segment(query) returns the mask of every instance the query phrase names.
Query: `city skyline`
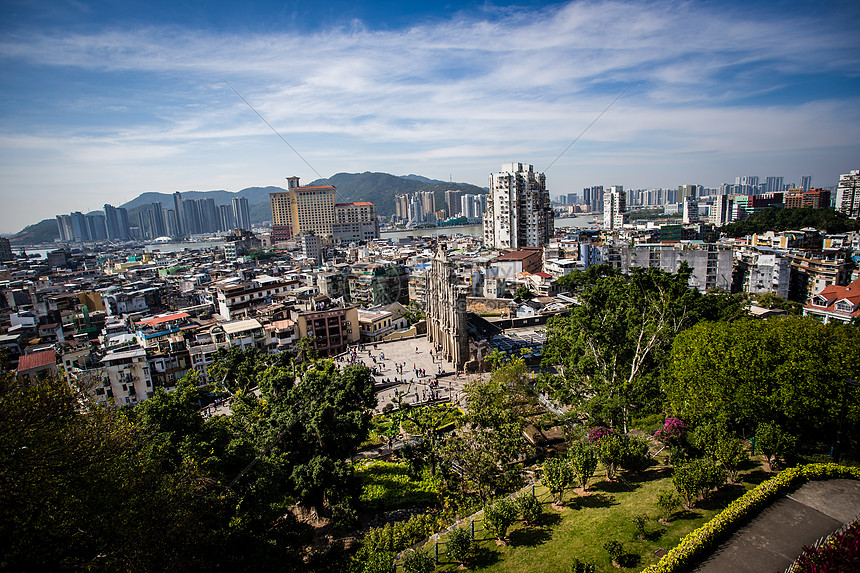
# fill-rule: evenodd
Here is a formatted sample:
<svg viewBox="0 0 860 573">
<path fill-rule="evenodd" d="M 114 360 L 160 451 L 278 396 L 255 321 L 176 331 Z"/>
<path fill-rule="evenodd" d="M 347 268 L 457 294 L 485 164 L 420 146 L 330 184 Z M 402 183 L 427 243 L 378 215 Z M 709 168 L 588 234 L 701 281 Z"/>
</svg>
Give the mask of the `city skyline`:
<svg viewBox="0 0 860 573">
<path fill-rule="evenodd" d="M 547 187 L 554 198 L 597 185 L 631 188 L 673 187 L 687 182 L 713 187 L 747 174 L 783 177 L 787 184 L 810 174 L 816 187 L 834 187 L 840 175 L 858 167 L 860 144 L 854 133 L 860 121 L 860 40 L 840 30 L 860 13 L 852 3 L 714 3 L 534 2 L 514 6 L 464 3 L 441 9 L 428 3 L 326 3 L 322 6 L 287 3 L 178 5 L 156 2 L 145 10 L 102 2 L 58 3 L 47 8 L 13 3 L 5 5 L 0 52 L 5 72 L 0 81 L 0 183 L 6 208 L 0 216 L 0 232 L 11 232 L 59 213 L 120 205 L 147 191 L 166 193 L 273 185 L 285 187 L 287 175 L 308 181 L 342 172 L 376 171 L 485 185 L 499 164 L 525 160 L 547 175 Z M 309 167 L 232 91 L 227 81 L 314 167 Z M 630 88 L 565 155 L 551 163 L 625 88 Z"/>
</svg>

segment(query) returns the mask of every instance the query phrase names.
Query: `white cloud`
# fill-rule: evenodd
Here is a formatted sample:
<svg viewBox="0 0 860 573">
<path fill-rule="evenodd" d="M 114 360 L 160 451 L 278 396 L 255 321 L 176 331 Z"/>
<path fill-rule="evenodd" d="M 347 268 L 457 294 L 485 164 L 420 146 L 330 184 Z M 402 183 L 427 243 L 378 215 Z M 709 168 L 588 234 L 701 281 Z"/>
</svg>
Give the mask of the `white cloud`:
<svg viewBox="0 0 860 573">
<path fill-rule="evenodd" d="M 211 34 L 179 27 L 108 30 L 90 34 L 7 36 L 0 42 L 0 60 L 45 79 L 56 70 L 80 80 L 53 101 L 39 94 L 56 112 L 45 122 L 34 111 L 23 123 L 4 113 L 0 143 L 3 187 L 27 195 L 57 188 L 145 189 L 222 187 L 219 176 L 241 185 L 244 164 L 246 184 L 279 184 L 285 174 L 307 169 L 221 80 L 227 80 L 323 174 L 352 170 L 415 172 L 437 177 L 455 169 L 479 185 L 502 161 L 523 160 L 544 168 L 630 82 L 634 86 L 552 170 L 562 185 L 599 184 L 605 166 L 652 164 L 664 174 L 662 181 L 643 180 L 640 185 L 673 184 L 696 166 L 675 174 L 676 154 L 707 155 L 698 165 L 704 177 L 722 157 L 792 155 L 794 163 L 800 149 L 840 149 L 840 157 L 856 157 L 858 145 L 844 125 L 858 125 L 858 101 L 838 93 L 829 99 L 752 104 L 785 89 L 804 90 L 791 75 L 833 73 L 856 77 L 860 65 L 860 40 L 848 34 L 835 34 L 827 14 L 802 19 L 705 7 L 695 3 L 574 2 L 555 9 L 510 11 L 484 20 L 464 17 L 392 31 L 373 31 L 361 25 L 312 34 Z M 47 178 L 40 167 L 48 156 L 67 178 Z M 2 90 L 27 89 L 27 75 L 20 74 L 20 85 L 3 84 Z M 39 217 L 51 216 L 58 205 L 44 201 Z M 23 215 L 0 221 L 0 228 L 11 230 Z M 115 178 L 123 169 L 137 174 L 133 181 Z M 253 155 L 239 148 L 263 150 Z M 575 174 L 563 166 L 577 165 Z"/>
</svg>

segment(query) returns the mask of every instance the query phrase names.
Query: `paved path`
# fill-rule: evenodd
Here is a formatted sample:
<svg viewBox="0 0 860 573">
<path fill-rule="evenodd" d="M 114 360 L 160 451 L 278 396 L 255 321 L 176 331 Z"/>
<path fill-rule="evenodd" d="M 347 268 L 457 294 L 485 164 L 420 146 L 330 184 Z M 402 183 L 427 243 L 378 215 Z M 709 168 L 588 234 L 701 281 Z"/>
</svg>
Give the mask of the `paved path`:
<svg viewBox="0 0 860 573">
<path fill-rule="evenodd" d="M 693 571 L 697 573 L 721 573 L 726 572 L 749 573 L 784 571 L 801 553 L 803 546 L 812 545 L 818 538 L 826 536 L 856 518 L 860 512 L 860 482 L 853 480 L 833 480 L 808 482 L 793 493 L 774 503 L 751 522 L 734 534 Z"/>
</svg>

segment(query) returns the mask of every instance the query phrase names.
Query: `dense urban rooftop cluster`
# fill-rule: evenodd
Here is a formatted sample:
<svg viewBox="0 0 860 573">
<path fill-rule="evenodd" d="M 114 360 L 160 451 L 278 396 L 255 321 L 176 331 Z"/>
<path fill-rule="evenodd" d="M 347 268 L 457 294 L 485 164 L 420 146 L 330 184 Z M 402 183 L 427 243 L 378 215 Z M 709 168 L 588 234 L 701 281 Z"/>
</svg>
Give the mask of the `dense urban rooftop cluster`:
<svg viewBox="0 0 860 573">
<path fill-rule="evenodd" d="M 436 249 L 444 244 L 455 290 L 465 296 L 471 348 L 462 363 L 475 367 L 492 348 L 513 352 L 524 346 L 503 338 L 504 328 L 545 322 L 547 317 L 564 312 L 577 301 L 558 287 L 559 277 L 603 263 L 627 274 L 638 268 L 655 267 L 674 274 L 685 263 L 691 268 L 689 286 L 704 292 L 714 289 L 757 296 L 773 295 L 805 305 L 802 312 L 829 321 L 849 322 L 860 316 L 860 232 L 832 234 L 813 228 L 765 232 L 738 238 L 720 238 L 714 224 L 696 216 L 701 189 L 682 185 L 684 220 L 665 223 L 628 221 L 630 195 L 617 186 L 603 194 L 603 228 L 560 228 L 563 218 L 554 222 L 544 175 L 535 173 L 530 165 L 516 163 L 491 176 L 491 188 L 485 200 L 483 237 L 457 235 L 390 239 L 380 238 L 379 218 L 372 203 L 337 203 L 334 186 L 301 187 L 293 177 L 287 193 L 272 193 L 273 226 L 255 230 L 233 229 L 218 246 L 172 252 L 130 241 L 67 242 L 38 259 L 13 254 L 6 239 L 0 240 L 1 346 L 7 368 L 26 376 L 59 373 L 100 400 L 122 406 L 146 399 L 159 387 L 170 388 L 187 373 L 196 371 L 200 384 L 211 382 L 207 369 L 217 349 L 257 347 L 270 353 L 293 350 L 306 338 L 320 355 L 338 355 L 354 344 L 425 335 L 423 318 L 429 302 L 427 279 Z M 717 195 L 709 209 L 739 219 L 755 214 L 763 202 L 788 208 L 801 205 L 809 193 L 820 199 L 825 191 L 799 190 L 801 201 L 792 204 L 794 194 Z M 192 226 L 196 204 L 176 195 L 177 211 L 186 210 L 189 218 L 168 216 L 166 231 L 181 234 Z M 141 222 L 148 236 L 160 235 L 157 216 Z M 857 171 L 843 177 L 839 194 L 845 201 L 847 180 L 857 180 Z M 247 227 L 246 206 L 237 201 L 233 209 Z M 452 192 L 451 207 L 475 204 Z"/>
</svg>

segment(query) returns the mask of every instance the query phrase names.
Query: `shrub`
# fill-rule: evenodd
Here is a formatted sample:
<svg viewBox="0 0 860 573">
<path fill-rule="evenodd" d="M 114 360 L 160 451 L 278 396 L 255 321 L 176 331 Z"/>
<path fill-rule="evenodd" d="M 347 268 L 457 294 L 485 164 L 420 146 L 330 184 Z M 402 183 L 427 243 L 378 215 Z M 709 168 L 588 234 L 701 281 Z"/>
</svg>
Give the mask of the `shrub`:
<svg viewBox="0 0 860 573">
<path fill-rule="evenodd" d="M 447 554 L 458 563 L 465 563 L 469 558 L 472 552 L 473 546 L 473 541 L 469 532 L 462 528 L 456 527 L 449 533 L 447 544 Z"/>
<path fill-rule="evenodd" d="M 631 520 L 634 526 L 634 538 L 639 539 L 645 539 L 645 525 L 648 520 L 648 516 L 639 514 L 631 518 Z"/>
<path fill-rule="evenodd" d="M 687 428 L 683 421 L 677 418 L 671 417 L 666 419 L 662 427 L 657 430 L 654 435 L 655 438 L 668 445 L 677 445 L 682 442 L 686 434 Z"/>
<path fill-rule="evenodd" d="M 594 474 L 598 464 L 598 458 L 596 450 L 591 444 L 584 441 L 575 441 L 571 443 L 567 453 L 567 457 L 576 480 L 583 489 L 586 489 L 588 482 Z"/>
<path fill-rule="evenodd" d="M 389 573 L 392 569 L 392 565 L 394 558 L 394 552 L 388 551 L 381 549 L 377 549 L 367 553 L 362 560 L 361 564 L 357 570 L 363 573 Z"/>
<path fill-rule="evenodd" d="M 517 508 L 513 502 L 506 498 L 502 498 L 491 504 L 485 506 L 483 523 L 486 530 L 496 538 L 502 540 L 506 537 L 507 530 L 517 518 Z"/>
<path fill-rule="evenodd" d="M 681 504 L 680 498 L 673 492 L 669 490 L 667 490 L 658 494 L 657 505 L 660 511 L 661 518 L 665 521 L 668 521 L 671 516 L 674 512 Z"/>
<path fill-rule="evenodd" d="M 531 525 L 538 522 L 543 514 L 543 507 L 532 491 L 517 498 L 517 503 L 521 516 L 526 523 Z"/>
<path fill-rule="evenodd" d="M 639 473 L 644 470 L 650 465 L 649 448 L 648 443 L 644 438 L 637 436 L 626 436 L 625 438 L 622 459 L 620 463 L 621 467 L 626 470 Z"/>
<path fill-rule="evenodd" d="M 857 567 L 860 563 L 860 522 L 856 522 L 844 532 L 835 536 L 819 547 L 804 547 L 804 552 L 796 561 L 796 567 L 792 570 L 798 573 L 814 573 L 834 571 L 848 571 L 850 566 Z"/>
<path fill-rule="evenodd" d="M 619 435 L 613 433 L 602 438 L 596 443 L 598 457 L 606 469 L 607 475 L 607 479 L 611 480 L 615 477 L 618 467 L 623 460 L 625 455 L 625 440 Z"/>
<path fill-rule="evenodd" d="M 571 573 L 595 573 L 595 564 L 581 561 L 577 558 L 574 558 L 571 564 Z"/>
<path fill-rule="evenodd" d="M 430 557 L 426 552 L 419 550 L 409 550 L 403 559 L 402 563 L 404 571 L 407 573 L 430 573 L 436 569 L 436 565 L 433 558 Z"/>
<path fill-rule="evenodd" d="M 796 438 L 790 434 L 786 433 L 779 425 L 774 422 L 766 422 L 758 425 L 755 435 L 756 445 L 762 452 L 766 456 L 768 463 L 773 464 L 778 460 L 783 459 L 794 451 L 796 444 Z"/>
<path fill-rule="evenodd" d="M 601 546 L 607 551 L 611 562 L 618 563 L 618 561 L 624 553 L 623 547 L 621 543 L 615 540 L 611 540 Z"/>
<path fill-rule="evenodd" d="M 561 504 L 563 499 L 564 490 L 573 483 L 573 472 L 566 460 L 559 458 L 552 458 L 545 461 L 543 465 L 543 482 L 550 490 L 553 495 L 553 499 L 556 504 Z"/>
<path fill-rule="evenodd" d="M 605 437 L 611 435 L 616 435 L 615 431 L 609 428 L 605 427 L 595 427 L 588 431 L 587 438 L 590 443 L 595 444 L 601 441 Z"/>
<path fill-rule="evenodd" d="M 810 464 L 785 470 L 773 478 L 764 482 L 729 504 L 727 508 L 701 527 L 687 535 L 656 564 L 645 568 L 641 573 L 675 573 L 689 568 L 700 554 L 718 543 L 748 517 L 759 512 L 766 506 L 798 485 L 814 479 L 851 479 L 860 480 L 860 468 L 840 466 L 834 463 L 826 464 Z"/>
<path fill-rule="evenodd" d="M 702 499 L 713 489 L 725 482 L 725 472 L 711 460 L 701 458 L 693 460 L 687 464 L 676 469 L 673 478 L 673 483 L 686 508 L 692 508 L 697 500 Z"/>
<path fill-rule="evenodd" d="M 371 528 L 362 539 L 361 546 L 352 561 L 359 565 L 359 570 L 364 570 L 364 565 L 372 560 L 382 559 L 377 556 L 388 553 L 392 556 L 396 553 L 428 537 L 443 527 L 439 518 L 431 514 L 420 514 L 412 516 L 409 520 L 394 524 L 387 524 L 383 527 Z M 389 559 L 387 572 L 391 570 L 391 559 Z"/>
<path fill-rule="evenodd" d="M 722 465 L 727 470 L 730 480 L 733 482 L 737 481 L 740 464 L 749 457 L 742 441 L 730 435 L 724 435 L 717 440 L 713 447 L 713 455 Z"/>
</svg>

